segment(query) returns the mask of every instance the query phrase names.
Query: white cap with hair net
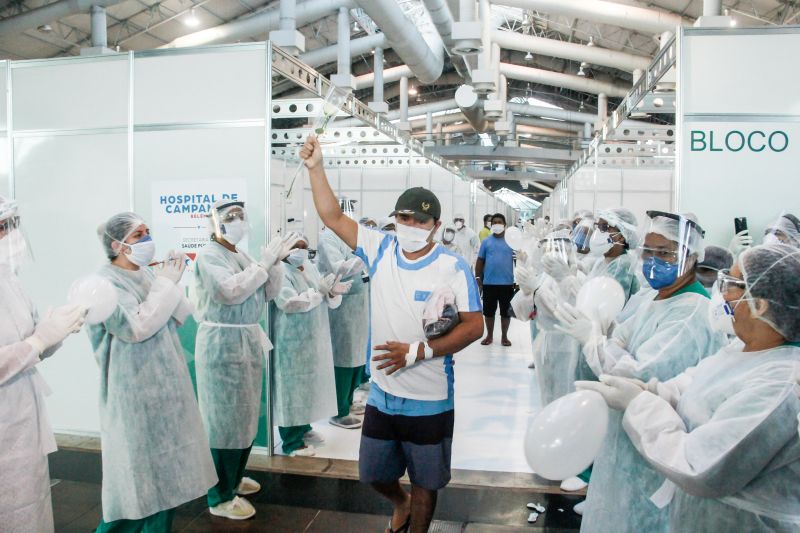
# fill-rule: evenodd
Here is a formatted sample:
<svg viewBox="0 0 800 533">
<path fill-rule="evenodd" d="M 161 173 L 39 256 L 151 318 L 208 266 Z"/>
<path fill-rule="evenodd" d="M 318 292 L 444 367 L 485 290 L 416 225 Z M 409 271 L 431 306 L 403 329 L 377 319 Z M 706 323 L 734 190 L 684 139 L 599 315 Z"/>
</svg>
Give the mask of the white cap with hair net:
<svg viewBox="0 0 800 533">
<path fill-rule="evenodd" d="M 103 246 L 106 256 L 111 260 L 118 256 L 119 252 L 113 248 L 112 243 L 117 242 L 122 243 L 141 225 L 146 223 L 138 214 L 131 212 L 124 212 L 113 216 L 98 227 L 97 234 Z"/>
<path fill-rule="evenodd" d="M 598 219 L 602 218 L 611 226 L 618 228 L 622 234 L 630 249 L 634 250 L 639 246 L 640 238 L 638 223 L 636 218 L 632 211 L 625 208 L 620 207 L 615 208 L 599 210 L 597 214 Z"/>
<path fill-rule="evenodd" d="M 770 233 L 779 232 L 785 236 L 789 240 L 788 244 L 797 248 L 800 248 L 800 229 L 793 219 L 793 215 L 783 215 L 775 221 L 767 226 L 764 232 L 765 236 Z"/>
<path fill-rule="evenodd" d="M 16 215 L 18 210 L 18 205 L 16 201 L 8 198 L 0 194 L 0 221 L 1 221 Z"/>
<path fill-rule="evenodd" d="M 703 261 L 705 248 L 704 239 L 704 232 L 697 222 L 697 217 L 690 213 L 683 215 L 674 215 L 657 211 L 648 211 L 648 214 L 651 218 L 649 228 L 647 228 L 646 233 L 652 233 L 660 235 L 671 241 L 675 242 L 687 249 L 690 255 L 696 255 L 698 263 Z"/>
<path fill-rule="evenodd" d="M 800 342 L 800 250 L 789 245 L 758 245 L 742 253 L 738 260 L 749 295 L 747 301 L 753 315 L 767 323 L 789 342 Z M 768 308 L 763 315 L 759 316 L 752 298 L 760 298 L 768 301 Z"/>
</svg>

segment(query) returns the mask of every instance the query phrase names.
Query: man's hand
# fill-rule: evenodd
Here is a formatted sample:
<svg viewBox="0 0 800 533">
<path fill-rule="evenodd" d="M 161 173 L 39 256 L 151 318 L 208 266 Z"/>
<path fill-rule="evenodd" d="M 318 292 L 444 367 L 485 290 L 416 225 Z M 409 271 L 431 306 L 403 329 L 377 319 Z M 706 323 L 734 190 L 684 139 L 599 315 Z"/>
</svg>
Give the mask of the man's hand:
<svg viewBox="0 0 800 533">
<path fill-rule="evenodd" d="M 386 375 L 390 375 L 406 366 L 406 357 L 410 347 L 410 343 L 402 343 L 394 341 L 388 341 L 383 345 L 374 346 L 375 350 L 388 352 L 371 358 L 376 361 L 384 361 L 376 367 L 379 370 L 389 369 L 385 371 Z"/>
<path fill-rule="evenodd" d="M 322 149 L 316 136 L 312 134 L 308 136 L 306 141 L 301 149 L 299 154 L 301 159 L 304 160 L 306 167 L 310 170 L 322 166 L 323 159 L 322 158 Z"/>
</svg>

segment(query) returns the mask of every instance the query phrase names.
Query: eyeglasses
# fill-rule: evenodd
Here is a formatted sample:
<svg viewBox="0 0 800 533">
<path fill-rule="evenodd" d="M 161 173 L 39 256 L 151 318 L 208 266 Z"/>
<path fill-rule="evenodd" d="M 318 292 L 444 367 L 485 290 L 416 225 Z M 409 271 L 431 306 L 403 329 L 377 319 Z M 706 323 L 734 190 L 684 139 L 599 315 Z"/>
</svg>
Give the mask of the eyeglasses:
<svg viewBox="0 0 800 533">
<path fill-rule="evenodd" d="M 647 259 L 653 257 L 668 262 L 675 262 L 678 257 L 678 252 L 664 248 L 654 248 L 642 246 L 640 249 L 642 259 Z"/>
<path fill-rule="evenodd" d="M 718 283 L 720 292 L 724 294 L 726 292 L 734 288 L 737 288 L 742 290 L 746 290 L 747 286 L 746 282 L 744 280 L 731 276 L 729 268 L 718 271 L 717 278 L 717 283 Z"/>
<path fill-rule="evenodd" d="M 0 222 L 0 232 L 5 233 L 17 228 L 19 225 L 19 216 L 13 216 Z"/>
<path fill-rule="evenodd" d="M 225 214 L 221 217 L 222 223 L 229 223 L 238 220 L 244 221 L 246 217 L 245 216 L 245 212 L 241 210 L 233 210 Z"/>
</svg>

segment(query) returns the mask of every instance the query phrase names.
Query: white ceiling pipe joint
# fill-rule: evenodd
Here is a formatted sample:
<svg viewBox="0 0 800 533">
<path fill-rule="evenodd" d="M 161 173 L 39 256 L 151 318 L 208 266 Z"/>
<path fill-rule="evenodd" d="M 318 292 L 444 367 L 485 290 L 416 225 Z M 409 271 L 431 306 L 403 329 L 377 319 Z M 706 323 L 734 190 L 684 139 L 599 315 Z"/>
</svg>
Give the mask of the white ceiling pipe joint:
<svg viewBox="0 0 800 533">
<path fill-rule="evenodd" d="M 296 0 L 280 0 L 279 12 L 280 16 L 279 26 L 281 30 L 288 31 L 294 31 L 296 28 Z"/>
<path fill-rule="evenodd" d="M 337 73 L 341 76 L 349 76 L 351 67 L 350 38 L 350 21 L 349 10 L 345 7 L 340 7 L 338 12 L 337 27 L 337 32 L 338 36 L 337 41 L 338 48 L 337 69 Z"/>
<path fill-rule="evenodd" d="M 481 52 L 483 45 L 481 41 L 482 24 L 476 20 L 475 0 L 459 0 L 459 20 L 453 26 L 452 34 L 454 42 L 452 48 L 453 53 L 464 56 L 471 57 Z"/>
<path fill-rule="evenodd" d="M 469 124 L 475 131 L 482 132 L 486 131 L 488 126 L 488 122 L 485 115 L 483 103 L 471 85 L 462 85 L 456 90 L 455 97 L 456 103 Z"/>
<path fill-rule="evenodd" d="M 432 83 L 438 79 L 442 72 L 444 61 L 442 50 L 433 51 L 418 29 L 405 15 L 397 3 L 393 0 L 356 0 L 356 4 L 377 24 L 386 36 L 392 48 L 411 70 L 421 83 Z"/>
<path fill-rule="evenodd" d="M 107 20 L 105 8 L 97 5 L 92 5 L 90 13 L 91 13 L 91 43 L 92 47 L 107 47 Z"/>
<path fill-rule="evenodd" d="M 123 0 L 61 0 L 11 16 L 0 20 L 0 35 L 20 33 L 71 15 L 88 12 L 93 6 L 102 7 L 107 7 L 121 2 Z"/>
</svg>

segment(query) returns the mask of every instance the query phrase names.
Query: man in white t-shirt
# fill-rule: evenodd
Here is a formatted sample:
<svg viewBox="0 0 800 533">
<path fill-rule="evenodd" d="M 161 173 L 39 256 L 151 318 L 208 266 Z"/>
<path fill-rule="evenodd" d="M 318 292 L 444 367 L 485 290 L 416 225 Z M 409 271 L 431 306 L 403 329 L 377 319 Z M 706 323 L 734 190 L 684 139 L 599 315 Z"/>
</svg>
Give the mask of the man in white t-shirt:
<svg viewBox="0 0 800 533">
<path fill-rule="evenodd" d="M 308 168 L 315 206 L 324 224 L 339 236 L 368 266 L 371 288 L 371 336 L 373 347 L 370 368 L 373 382 L 368 400 L 362 432 L 359 460 L 360 477 L 393 503 L 394 511 L 388 531 L 427 532 L 434 513 L 438 491 L 449 483 L 454 414 L 453 383 L 453 355 L 481 337 L 483 330 L 480 298 L 477 283 L 466 260 L 431 240 L 440 226 L 441 205 L 432 191 L 419 187 L 407 190 L 398 199 L 393 214 L 396 221 L 396 236 L 361 227 L 343 213 L 325 175 L 320 145 L 314 136 L 310 136 L 300 153 Z M 434 290 L 448 286 L 455 296 L 460 322 L 443 336 L 426 342 L 422 319 L 425 302 Z M 412 487 L 410 496 L 398 482 L 407 470 Z"/>
</svg>

